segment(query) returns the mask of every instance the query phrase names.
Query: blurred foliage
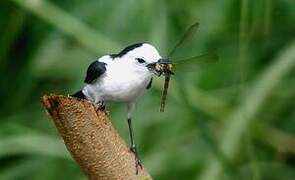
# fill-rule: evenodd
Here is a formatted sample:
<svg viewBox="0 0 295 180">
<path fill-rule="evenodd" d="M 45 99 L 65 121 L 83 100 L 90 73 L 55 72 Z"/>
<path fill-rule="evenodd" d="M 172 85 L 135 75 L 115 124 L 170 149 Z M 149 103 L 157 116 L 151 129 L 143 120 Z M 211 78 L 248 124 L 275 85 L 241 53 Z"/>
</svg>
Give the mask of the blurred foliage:
<svg viewBox="0 0 295 180">
<path fill-rule="evenodd" d="M 69 155 L 53 124 L 49 119 L 41 105 L 40 98 L 43 94 L 70 94 L 82 87 L 85 70 L 90 62 L 101 55 L 113 53 L 129 44 L 140 41 L 146 41 L 156 45 L 164 57 L 186 28 L 195 21 L 200 22 L 200 29 L 195 38 L 178 50 L 177 57 L 186 57 L 217 49 L 221 60 L 217 63 L 207 66 L 193 73 L 184 73 L 178 72 L 172 81 L 165 113 L 159 113 L 159 104 L 163 79 L 158 79 L 154 82 L 153 87 L 139 102 L 134 117 L 135 136 L 144 164 L 155 179 L 195 179 L 210 180 L 221 179 L 290 180 L 295 178 L 295 60 L 295 4 L 293 0 L 275 1 L 271 0 L 211 1 L 141 0 L 108 1 L 48 0 L 8 0 L 0 2 L 0 70 L 1 96 L 2 104 L 0 110 L 0 180 L 15 179 L 86 179 Z M 128 141 L 128 133 L 125 107 L 115 104 L 109 108 L 114 125 Z"/>
</svg>

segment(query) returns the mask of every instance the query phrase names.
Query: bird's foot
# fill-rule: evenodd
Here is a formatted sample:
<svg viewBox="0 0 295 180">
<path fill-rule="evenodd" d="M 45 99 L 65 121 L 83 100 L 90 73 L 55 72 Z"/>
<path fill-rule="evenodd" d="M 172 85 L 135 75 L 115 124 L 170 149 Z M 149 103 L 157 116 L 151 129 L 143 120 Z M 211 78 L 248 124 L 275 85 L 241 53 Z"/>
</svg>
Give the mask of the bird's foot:
<svg viewBox="0 0 295 180">
<path fill-rule="evenodd" d="M 139 167 L 142 171 L 143 167 L 141 163 L 141 160 L 138 153 L 135 145 L 132 145 L 130 148 L 130 150 L 134 153 L 135 157 L 135 163 L 136 171 L 136 175 L 137 175 L 139 171 Z"/>
<path fill-rule="evenodd" d="M 100 101 L 97 103 L 98 107 L 96 110 L 96 113 L 98 111 L 102 111 L 106 113 L 107 115 L 108 113 L 106 111 L 106 107 L 104 101 Z"/>
</svg>

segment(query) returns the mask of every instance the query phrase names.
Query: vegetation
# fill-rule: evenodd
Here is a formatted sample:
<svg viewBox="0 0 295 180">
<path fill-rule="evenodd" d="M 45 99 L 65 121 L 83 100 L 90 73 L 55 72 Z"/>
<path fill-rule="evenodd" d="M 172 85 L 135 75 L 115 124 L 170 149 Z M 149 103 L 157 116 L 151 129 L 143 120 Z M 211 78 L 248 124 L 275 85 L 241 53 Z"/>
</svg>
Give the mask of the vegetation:
<svg viewBox="0 0 295 180">
<path fill-rule="evenodd" d="M 135 136 L 144 165 L 155 179 L 189 179 L 212 180 L 219 179 L 290 180 L 295 178 L 295 67 L 295 8 L 293 0 L 275 1 L 271 0 L 209 1 L 202 0 L 198 1 L 155 0 L 149 1 L 123 0 L 94 1 L 63 0 L 9 0 L 0 2 L 0 74 L 1 91 L 0 126 L 0 180 L 17 179 L 85 179 L 85 177 L 71 158 L 53 124 L 48 118 L 40 102 L 40 97 L 45 94 L 70 94 L 81 88 L 86 69 L 89 63 L 103 54 L 111 54 L 134 42 L 146 41 L 155 45 L 164 57 L 186 28 L 196 21 L 200 22 L 200 28 L 195 37 L 179 49 L 175 57 L 187 57 L 217 49 L 220 62 L 199 68 L 196 72 L 184 73 L 179 69 L 172 79 L 165 113 L 160 113 L 159 109 L 163 78 L 156 78 L 151 89 L 139 101 L 134 117 Z M 126 108 L 119 104 L 114 104 L 108 108 L 114 125 L 125 139 L 129 140 L 126 118 Z"/>
</svg>

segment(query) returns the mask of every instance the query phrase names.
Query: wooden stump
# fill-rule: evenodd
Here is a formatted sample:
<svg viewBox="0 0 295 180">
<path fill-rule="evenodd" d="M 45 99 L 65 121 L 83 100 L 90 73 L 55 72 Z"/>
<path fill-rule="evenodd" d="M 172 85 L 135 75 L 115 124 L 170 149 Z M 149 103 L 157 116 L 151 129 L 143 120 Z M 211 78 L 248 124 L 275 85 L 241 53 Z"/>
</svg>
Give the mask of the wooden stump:
<svg viewBox="0 0 295 180">
<path fill-rule="evenodd" d="M 60 134 L 61 135 L 68 150 L 90 180 L 105 180 L 120 179 L 124 180 L 131 179 L 152 179 L 148 173 L 144 168 L 139 170 L 138 174 L 136 174 L 135 157 L 127 145 L 112 126 L 105 112 L 98 110 L 96 105 L 86 100 L 79 100 L 75 98 L 58 95 L 47 96 L 45 95 L 42 100 L 45 107 L 52 118 Z"/>
</svg>

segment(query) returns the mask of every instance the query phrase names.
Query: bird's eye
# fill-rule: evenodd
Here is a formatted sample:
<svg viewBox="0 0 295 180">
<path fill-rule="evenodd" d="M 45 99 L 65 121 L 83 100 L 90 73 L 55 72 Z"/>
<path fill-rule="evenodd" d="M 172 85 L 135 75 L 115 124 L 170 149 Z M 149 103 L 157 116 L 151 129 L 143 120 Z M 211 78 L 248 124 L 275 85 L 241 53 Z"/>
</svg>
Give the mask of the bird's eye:
<svg viewBox="0 0 295 180">
<path fill-rule="evenodd" d="M 140 58 L 136 58 L 136 60 L 140 63 L 146 63 L 146 61 L 144 59 Z"/>
</svg>

